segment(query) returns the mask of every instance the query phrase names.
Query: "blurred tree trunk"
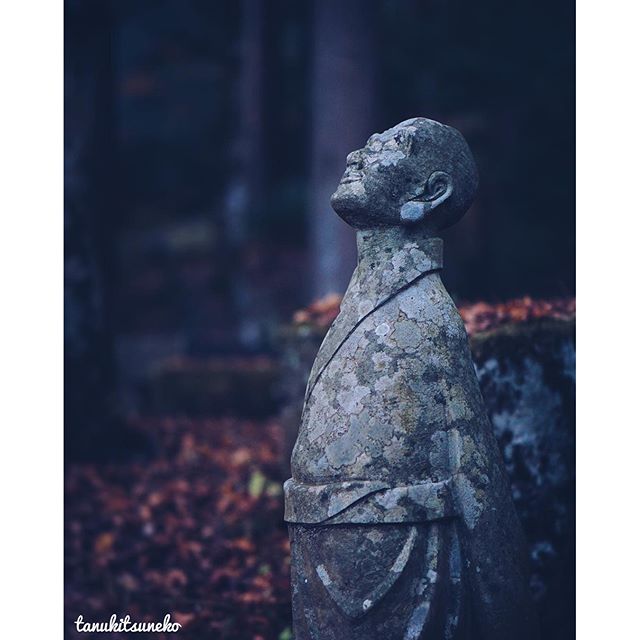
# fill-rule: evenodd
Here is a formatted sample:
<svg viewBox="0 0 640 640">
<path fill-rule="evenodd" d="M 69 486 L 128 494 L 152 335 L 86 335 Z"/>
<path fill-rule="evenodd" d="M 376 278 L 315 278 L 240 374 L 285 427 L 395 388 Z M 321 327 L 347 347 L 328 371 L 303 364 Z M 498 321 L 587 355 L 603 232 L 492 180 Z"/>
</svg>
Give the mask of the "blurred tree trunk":
<svg viewBox="0 0 640 640">
<path fill-rule="evenodd" d="M 242 347 L 255 348 L 259 344 L 261 336 L 259 311 L 256 307 L 256 294 L 247 278 L 245 265 L 247 248 L 250 240 L 251 219 L 260 214 L 264 206 L 263 106 L 264 50 L 264 31 L 265 9 L 263 0 L 242 0 L 240 66 L 237 81 L 235 98 L 238 116 L 235 128 L 232 150 L 232 173 L 225 206 L 225 226 L 230 260 L 232 296 L 237 323 L 238 338 Z"/>
<path fill-rule="evenodd" d="M 355 233 L 331 209 L 329 200 L 345 168 L 346 154 L 363 146 L 372 131 L 374 115 L 374 86 L 373 7 L 364 0 L 315 0 L 312 72 L 311 194 L 310 198 L 313 289 L 316 297 L 332 292 L 344 292 L 356 263 Z"/>
<path fill-rule="evenodd" d="M 115 374 L 113 344 L 109 315 L 111 292 L 114 210 L 112 196 L 115 189 L 114 163 L 114 99 L 112 59 L 112 18 L 109 1 L 84 2 L 80 0 L 65 0 L 65 87 L 64 142 L 65 164 L 64 239 L 65 247 L 65 345 L 64 349 L 65 455 L 68 460 L 101 457 L 121 442 L 123 431 L 114 415 Z"/>
</svg>

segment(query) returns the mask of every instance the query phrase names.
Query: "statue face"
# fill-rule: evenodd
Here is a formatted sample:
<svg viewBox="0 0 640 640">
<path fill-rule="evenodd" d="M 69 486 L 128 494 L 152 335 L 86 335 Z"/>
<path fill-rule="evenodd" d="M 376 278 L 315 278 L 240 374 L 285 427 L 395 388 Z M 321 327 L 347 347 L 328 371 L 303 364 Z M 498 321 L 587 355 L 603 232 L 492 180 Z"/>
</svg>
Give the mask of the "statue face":
<svg viewBox="0 0 640 640">
<path fill-rule="evenodd" d="M 412 119 L 401 123 L 381 134 L 373 134 L 362 149 L 350 153 L 347 157 L 347 167 L 331 200 L 332 207 L 347 223 L 356 228 L 366 228 L 372 226 L 391 226 L 403 223 L 400 214 L 401 205 L 418 196 L 424 188 L 425 180 L 428 176 L 428 150 L 423 142 L 424 135 L 417 137 L 421 132 L 420 119 Z"/>
</svg>

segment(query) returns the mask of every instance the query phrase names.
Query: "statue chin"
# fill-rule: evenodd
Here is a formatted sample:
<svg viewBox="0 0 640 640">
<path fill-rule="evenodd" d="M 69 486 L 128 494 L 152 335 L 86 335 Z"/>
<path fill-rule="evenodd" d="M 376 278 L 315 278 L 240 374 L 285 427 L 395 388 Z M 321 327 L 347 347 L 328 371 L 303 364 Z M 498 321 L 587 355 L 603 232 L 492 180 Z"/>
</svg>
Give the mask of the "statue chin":
<svg viewBox="0 0 640 640">
<path fill-rule="evenodd" d="M 350 183 L 346 184 L 340 184 L 331 197 L 330 202 L 333 209 L 343 220 L 352 226 L 358 227 L 358 220 L 367 209 L 367 205 L 363 196 L 364 192 L 361 183 Z M 353 187 L 357 185 L 355 189 Z"/>
</svg>

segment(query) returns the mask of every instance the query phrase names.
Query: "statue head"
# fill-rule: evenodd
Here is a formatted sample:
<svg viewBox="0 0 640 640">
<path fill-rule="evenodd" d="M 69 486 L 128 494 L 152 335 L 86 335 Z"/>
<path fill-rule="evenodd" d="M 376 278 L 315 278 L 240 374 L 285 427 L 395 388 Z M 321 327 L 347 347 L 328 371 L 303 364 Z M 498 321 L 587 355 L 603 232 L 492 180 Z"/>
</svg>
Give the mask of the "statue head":
<svg viewBox="0 0 640 640">
<path fill-rule="evenodd" d="M 420 226 L 427 233 L 437 232 L 456 223 L 466 212 L 474 199 L 478 183 L 477 168 L 469 147 L 463 137 L 456 129 L 425 118 L 415 118 L 405 121 L 382 133 L 372 135 L 363 149 L 354 151 L 347 156 L 347 168 L 330 202 L 339 216 L 356 229 L 399 226 Z"/>
</svg>

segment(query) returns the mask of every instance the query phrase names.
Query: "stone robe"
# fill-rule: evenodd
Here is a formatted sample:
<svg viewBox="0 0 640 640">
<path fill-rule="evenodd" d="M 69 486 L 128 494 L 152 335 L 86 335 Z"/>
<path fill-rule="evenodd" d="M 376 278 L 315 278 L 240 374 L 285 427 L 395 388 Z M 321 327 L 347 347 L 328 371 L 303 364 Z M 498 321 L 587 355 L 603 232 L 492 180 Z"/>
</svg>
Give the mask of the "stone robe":
<svg viewBox="0 0 640 640">
<path fill-rule="evenodd" d="M 440 280 L 442 242 L 439 238 L 398 240 L 392 236 L 389 246 L 361 256 L 337 316 L 320 349 L 309 379 L 299 435 L 292 456 L 292 478 L 285 483 L 285 518 L 290 525 L 295 640 L 425 640 L 524 640 L 537 637 L 526 577 L 524 547 L 501 460 L 482 401 L 461 318 Z"/>
</svg>

